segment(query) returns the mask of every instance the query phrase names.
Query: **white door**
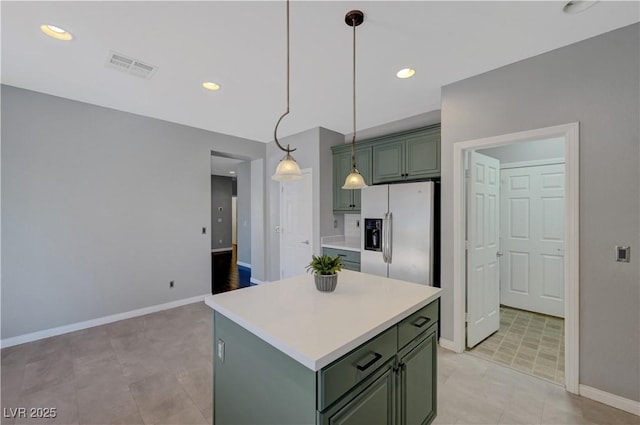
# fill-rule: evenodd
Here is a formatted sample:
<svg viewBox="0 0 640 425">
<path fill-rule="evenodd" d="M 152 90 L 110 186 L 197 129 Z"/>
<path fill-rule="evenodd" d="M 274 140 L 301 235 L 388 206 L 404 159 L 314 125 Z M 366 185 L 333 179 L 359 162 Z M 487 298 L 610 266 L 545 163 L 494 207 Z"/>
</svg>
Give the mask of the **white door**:
<svg viewBox="0 0 640 425">
<path fill-rule="evenodd" d="M 502 186 L 501 209 L 502 218 L 501 229 L 501 248 L 504 254 L 501 263 L 501 304 L 554 316 L 564 317 L 564 169 L 564 164 L 549 165 L 504 169 L 501 173 Z"/>
<path fill-rule="evenodd" d="M 310 169 L 302 170 L 303 180 L 280 183 L 281 192 L 280 213 L 280 278 L 286 278 L 306 273 L 305 267 L 311 260 L 313 243 L 312 236 L 312 218 L 313 214 L 312 195 L 312 173 Z"/>
<path fill-rule="evenodd" d="M 499 160 L 471 151 L 469 164 L 467 221 L 467 304 L 467 347 L 473 347 L 499 329 L 500 294 L 498 256 L 499 244 L 499 201 L 500 165 Z"/>
</svg>

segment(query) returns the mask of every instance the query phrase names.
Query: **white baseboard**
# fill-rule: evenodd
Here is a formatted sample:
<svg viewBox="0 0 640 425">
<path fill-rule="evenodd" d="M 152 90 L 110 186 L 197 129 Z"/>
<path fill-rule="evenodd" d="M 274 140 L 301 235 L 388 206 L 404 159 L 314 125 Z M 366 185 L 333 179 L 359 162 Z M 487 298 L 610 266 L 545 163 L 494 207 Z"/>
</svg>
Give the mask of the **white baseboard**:
<svg viewBox="0 0 640 425">
<path fill-rule="evenodd" d="M 640 401 L 636 401 L 603 391 L 589 386 L 580 384 L 579 387 L 579 392 L 581 396 L 591 399 L 616 408 L 638 416 L 640 416 Z"/>
<path fill-rule="evenodd" d="M 199 296 L 183 299 L 130 311 L 62 326 L 8 338 L 0 340 L 0 347 L 5 348 L 46 338 L 114 322 L 148 314 L 181 306 L 197 302 L 203 301 L 206 295 Z"/>
<path fill-rule="evenodd" d="M 236 262 L 237 266 L 240 266 L 246 268 L 251 269 L 251 264 L 246 263 L 238 261 Z"/>
<path fill-rule="evenodd" d="M 265 283 L 268 283 L 268 281 L 261 281 L 252 277 L 250 279 L 250 283 L 256 284 L 257 285 Z"/>
<path fill-rule="evenodd" d="M 450 351 L 456 352 L 455 347 L 455 345 L 453 341 L 440 337 L 438 342 L 441 347 Z"/>
</svg>

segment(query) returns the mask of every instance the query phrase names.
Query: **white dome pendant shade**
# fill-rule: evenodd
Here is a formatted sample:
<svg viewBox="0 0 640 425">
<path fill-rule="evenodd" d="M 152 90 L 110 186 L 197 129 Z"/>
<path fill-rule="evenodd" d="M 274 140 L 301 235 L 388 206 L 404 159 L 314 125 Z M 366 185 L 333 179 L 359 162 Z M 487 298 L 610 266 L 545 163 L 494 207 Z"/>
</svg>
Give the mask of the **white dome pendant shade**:
<svg viewBox="0 0 640 425">
<path fill-rule="evenodd" d="M 362 11 L 356 10 L 351 10 L 345 17 L 345 23 L 353 28 L 353 103 L 353 131 L 351 145 L 351 157 L 352 165 L 350 174 L 346 178 L 342 189 L 352 190 L 365 188 L 367 185 L 363 177 L 356 168 L 355 151 L 356 127 L 356 27 L 364 21 L 364 15 Z"/>
<path fill-rule="evenodd" d="M 363 177 L 355 167 L 350 174 L 346 177 L 344 185 L 343 184 L 342 189 L 361 189 L 368 186 L 367 185 Z"/>
<path fill-rule="evenodd" d="M 272 177 L 273 180 L 282 182 L 291 181 L 295 181 L 302 180 L 303 176 L 301 170 L 299 166 L 293 157 L 287 152 L 283 159 L 278 163 L 275 173 Z"/>
</svg>

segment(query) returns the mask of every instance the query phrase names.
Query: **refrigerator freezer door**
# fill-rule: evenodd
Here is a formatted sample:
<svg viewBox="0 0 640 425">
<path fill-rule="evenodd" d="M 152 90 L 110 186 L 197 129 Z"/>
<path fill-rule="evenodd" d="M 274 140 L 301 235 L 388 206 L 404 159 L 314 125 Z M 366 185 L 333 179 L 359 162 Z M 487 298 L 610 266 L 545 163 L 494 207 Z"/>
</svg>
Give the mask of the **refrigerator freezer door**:
<svg viewBox="0 0 640 425">
<path fill-rule="evenodd" d="M 432 285 L 432 270 L 433 210 L 433 203 L 434 191 L 433 182 L 418 182 L 389 186 L 389 209 L 393 216 L 391 250 L 391 262 L 388 277 L 418 283 Z"/>
<path fill-rule="evenodd" d="M 383 220 L 388 210 L 388 185 L 378 185 L 376 186 L 371 186 L 361 189 L 361 221 L 366 223 L 366 219 L 379 219 Z M 373 274 L 381 276 L 388 276 L 388 269 L 383 257 L 383 251 L 366 250 L 365 245 L 365 226 L 361 226 L 361 272 Z M 384 223 L 380 232 L 381 237 L 385 232 Z"/>
</svg>

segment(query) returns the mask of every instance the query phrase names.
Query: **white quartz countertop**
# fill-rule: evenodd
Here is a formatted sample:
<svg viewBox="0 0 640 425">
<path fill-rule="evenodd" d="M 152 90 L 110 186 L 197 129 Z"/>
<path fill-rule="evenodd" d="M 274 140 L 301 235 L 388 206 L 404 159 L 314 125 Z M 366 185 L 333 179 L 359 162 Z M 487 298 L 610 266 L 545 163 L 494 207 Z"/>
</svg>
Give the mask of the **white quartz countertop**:
<svg viewBox="0 0 640 425">
<path fill-rule="evenodd" d="M 322 247 L 324 247 L 345 250 L 358 252 L 362 251 L 359 243 L 348 241 L 338 241 L 336 242 L 327 242 L 322 244 Z"/>
<path fill-rule="evenodd" d="M 206 304 L 313 371 L 317 371 L 441 296 L 441 289 L 347 270 L 339 272 L 337 288 L 333 293 L 324 293 L 316 290 L 312 275 L 304 275 L 205 297 Z"/>
<path fill-rule="evenodd" d="M 357 252 L 361 252 L 360 240 L 357 238 L 345 238 L 345 236 L 329 236 L 327 237 L 321 237 L 321 243 L 322 247 L 353 251 Z"/>
</svg>

